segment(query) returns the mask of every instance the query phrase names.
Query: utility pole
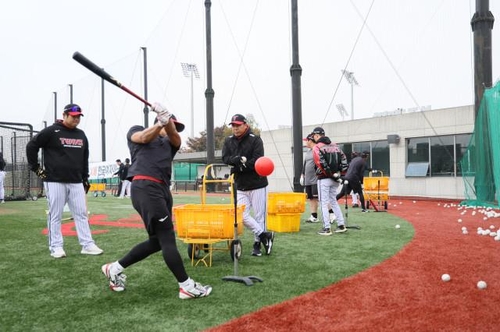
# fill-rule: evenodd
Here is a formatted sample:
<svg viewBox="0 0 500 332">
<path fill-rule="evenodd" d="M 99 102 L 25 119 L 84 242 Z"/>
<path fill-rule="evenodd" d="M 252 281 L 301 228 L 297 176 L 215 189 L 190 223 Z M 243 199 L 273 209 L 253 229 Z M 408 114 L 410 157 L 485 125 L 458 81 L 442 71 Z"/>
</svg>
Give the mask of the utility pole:
<svg viewBox="0 0 500 332">
<path fill-rule="evenodd" d="M 301 77 L 302 69 L 299 63 L 299 52 L 298 29 L 298 0 L 291 0 L 292 53 L 292 64 L 290 70 L 292 85 L 292 130 L 293 152 L 294 167 L 293 186 L 294 192 L 300 192 L 303 190 L 300 184 L 300 176 L 302 171 L 303 161 L 302 136 L 302 119 L 301 96 Z"/>
<path fill-rule="evenodd" d="M 212 47 L 211 38 L 211 0 L 205 0 L 206 24 L 206 50 L 207 72 L 207 87 L 205 91 L 207 118 L 206 116 L 207 130 L 207 165 L 214 163 L 215 159 L 215 147 L 214 132 L 212 128 L 214 128 L 214 106 L 213 101 L 215 92 L 212 87 L 212 56 L 211 51 Z"/>
</svg>

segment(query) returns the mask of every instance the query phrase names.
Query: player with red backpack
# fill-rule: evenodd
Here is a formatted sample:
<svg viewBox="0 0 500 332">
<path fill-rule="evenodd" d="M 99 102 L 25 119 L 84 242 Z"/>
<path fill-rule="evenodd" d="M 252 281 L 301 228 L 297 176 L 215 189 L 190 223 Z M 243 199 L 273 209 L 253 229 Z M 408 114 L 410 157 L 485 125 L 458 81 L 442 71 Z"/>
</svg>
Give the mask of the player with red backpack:
<svg viewBox="0 0 500 332">
<path fill-rule="evenodd" d="M 339 181 L 342 172 L 346 171 L 348 166 L 346 157 L 343 151 L 325 135 L 325 130 L 321 127 L 316 127 L 313 131 L 314 139 L 317 143 L 313 149 L 313 158 L 315 163 L 318 189 L 318 197 L 321 207 L 323 218 L 323 229 L 317 234 L 328 236 L 332 234 L 328 217 L 330 205 L 337 219 L 337 226 L 336 233 L 343 233 L 347 231 L 343 214 L 337 201 L 336 197 L 338 189 L 340 185 Z"/>
</svg>

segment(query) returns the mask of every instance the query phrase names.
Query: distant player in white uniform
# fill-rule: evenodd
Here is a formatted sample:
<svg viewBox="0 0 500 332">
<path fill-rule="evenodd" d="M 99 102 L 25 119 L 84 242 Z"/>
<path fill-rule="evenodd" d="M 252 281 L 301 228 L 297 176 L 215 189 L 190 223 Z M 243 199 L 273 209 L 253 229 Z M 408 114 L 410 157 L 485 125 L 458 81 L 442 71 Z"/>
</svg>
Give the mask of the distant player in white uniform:
<svg viewBox="0 0 500 332">
<path fill-rule="evenodd" d="M 89 159 L 88 141 L 84 132 L 76 127 L 80 122 L 80 117 L 83 116 L 81 108 L 75 104 L 69 104 L 64 107 L 63 120 L 58 120 L 52 125 L 44 129 L 32 138 L 26 147 L 27 159 L 31 170 L 35 172 L 44 182 L 44 187 L 48 203 L 48 227 L 49 247 L 51 256 L 55 258 L 67 257 L 63 247 L 63 238 L 61 230 L 61 223 L 64 206 L 68 204 L 70 210 L 76 226 L 79 242 L 82 247 L 81 254 L 96 255 L 102 254 L 103 250 L 96 245 L 92 237 L 88 219 L 85 195 L 90 187 L 88 180 L 89 174 Z M 38 153 L 41 148 L 44 154 L 44 168 L 39 164 Z"/>
</svg>

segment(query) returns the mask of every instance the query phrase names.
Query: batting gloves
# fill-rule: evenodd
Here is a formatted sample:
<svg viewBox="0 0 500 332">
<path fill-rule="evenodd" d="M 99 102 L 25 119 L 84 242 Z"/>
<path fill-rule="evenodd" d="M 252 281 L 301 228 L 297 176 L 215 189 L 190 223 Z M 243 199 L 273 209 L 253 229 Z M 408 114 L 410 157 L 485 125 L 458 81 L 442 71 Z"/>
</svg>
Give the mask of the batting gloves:
<svg viewBox="0 0 500 332">
<path fill-rule="evenodd" d="M 83 179 L 83 186 L 86 194 L 87 194 L 90 188 L 90 184 L 88 180 L 89 179 Z"/>
<path fill-rule="evenodd" d="M 158 103 L 154 103 L 152 106 L 153 112 L 154 110 L 157 114 L 158 112 L 157 118 L 158 122 L 163 126 L 167 125 L 172 115 L 165 106 L 162 105 Z"/>
<path fill-rule="evenodd" d="M 47 175 L 44 169 L 40 166 L 34 171 L 37 176 L 42 179 L 45 179 Z"/>
</svg>

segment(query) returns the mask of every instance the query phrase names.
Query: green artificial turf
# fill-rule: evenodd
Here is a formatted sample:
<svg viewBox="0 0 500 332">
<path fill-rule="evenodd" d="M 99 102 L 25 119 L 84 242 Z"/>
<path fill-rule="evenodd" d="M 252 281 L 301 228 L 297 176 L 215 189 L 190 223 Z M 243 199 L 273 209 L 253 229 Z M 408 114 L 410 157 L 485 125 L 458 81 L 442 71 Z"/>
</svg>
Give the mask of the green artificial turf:
<svg viewBox="0 0 500 332">
<path fill-rule="evenodd" d="M 1 248 L 0 269 L 2 280 L 0 291 L 0 331 L 196 331 L 217 325 L 265 306 L 272 305 L 311 291 L 315 291 L 361 271 L 392 256 L 413 238 L 414 231 L 410 224 L 388 213 L 361 213 L 359 209 L 348 209 L 348 225 L 360 225 L 361 230 L 350 230 L 346 233 L 329 236 L 316 235 L 322 225 L 303 222 L 309 215 L 308 210 L 303 214 L 299 233 L 277 233 L 272 255 L 260 257 L 250 256 L 254 236 L 246 229 L 240 237 L 243 244 L 243 255 L 238 264 L 238 276 L 259 276 L 264 282 L 248 286 L 238 282 L 223 281 L 221 277 L 234 275 L 234 264 L 228 251 L 214 251 L 212 267 L 192 266 L 187 253 L 187 244 L 178 239 L 178 247 L 189 275 L 197 281 L 214 286 L 212 295 L 207 298 L 184 301 L 178 298 L 178 284 L 158 253 L 127 269 L 127 290 L 120 293 L 111 292 L 100 269 L 102 264 L 120 259 L 132 246 L 146 239 L 145 229 L 92 226 L 93 230 L 108 230 L 107 233 L 93 235 L 96 242 L 105 252 L 100 256 L 81 255 L 77 237 L 65 237 L 66 259 L 54 259 L 49 255 L 47 237 L 41 233 L 46 226 L 46 199 L 36 201 L 8 202 L 0 206 L 0 238 Z M 129 199 L 120 200 L 114 197 L 94 197 L 89 194 L 88 205 L 91 215 L 106 214 L 109 221 L 136 215 Z M 201 204 L 200 196 L 174 195 L 174 204 Z M 229 197 L 207 197 L 207 203 L 229 204 Z M 401 224 L 401 229 L 395 229 L 395 224 Z"/>
</svg>

